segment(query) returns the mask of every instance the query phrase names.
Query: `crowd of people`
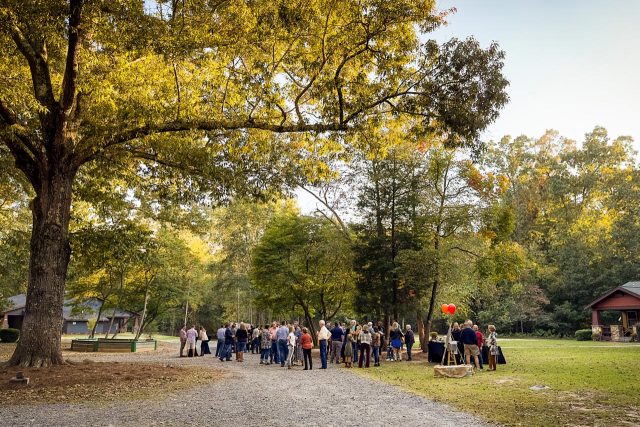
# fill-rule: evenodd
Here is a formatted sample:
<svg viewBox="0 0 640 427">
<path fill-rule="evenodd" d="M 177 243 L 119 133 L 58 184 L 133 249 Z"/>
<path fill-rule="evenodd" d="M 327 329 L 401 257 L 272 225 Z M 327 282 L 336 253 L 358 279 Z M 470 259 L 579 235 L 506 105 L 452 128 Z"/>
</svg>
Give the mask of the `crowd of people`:
<svg viewBox="0 0 640 427">
<path fill-rule="evenodd" d="M 369 368 L 373 361 L 373 366 L 380 366 L 383 350 L 386 350 L 385 361 L 413 361 L 412 352 L 416 339 L 410 324 L 402 328 L 396 321 L 391 324 L 387 335 L 382 322 L 367 322 L 360 324 L 355 320 L 345 323 L 336 322 L 332 324 L 321 320 L 318 326 L 316 343 L 319 348 L 320 360 L 320 369 L 327 369 L 328 363 L 343 364 L 347 368 L 352 368 L 356 363 L 359 368 Z M 259 354 L 260 365 L 278 364 L 289 369 L 296 365 L 303 366 L 305 371 L 313 368 L 311 353 L 315 345 L 311 334 L 308 328 L 300 326 L 298 322 L 274 321 L 270 325 L 258 326 L 242 323 L 225 323 L 216 332 L 217 342 L 215 356 L 221 361 L 231 361 L 234 354 L 236 362 L 244 362 L 244 353 Z M 451 333 L 453 341 L 457 342 L 459 357 L 464 356 L 468 365 L 472 360 L 478 369 L 483 369 L 481 351 L 484 345 L 489 346 L 489 370 L 495 370 L 498 351 L 497 336 L 494 325 L 489 325 L 487 340 L 475 324 L 468 320 L 462 329 L 458 323 L 454 323 Z M 211 353 L 209 346 L 209 337 L 204 326 L 196 329 L 195 325 L 188 329 L 184 326 L 180 332 L 180 357 L 204 356 Z M 200 339 L 200 355 L 196 345 Z"/>
<path fill-rule="evenodd" d="M 499 349 L 497 339 L 496 329 L 494 325 L 488 325 L 488 335 L 486 339 L 477 325 L 473 324 L 472 320 L 467 320 L 460 326 L 458 322 L 453 323 L 451 333 L 452 339 L 457 345 L 457 357 L 459 357 L 459 362 L 462 362 L 464 356 L 464 362 L 469 365 L 473 364 L 478 369 L 483 369 L 482 349 L 486 344 L 488 353 L 489 370 L 496 371 L 496 366 L 497 358 L 499 354 Z"/>
</svg>

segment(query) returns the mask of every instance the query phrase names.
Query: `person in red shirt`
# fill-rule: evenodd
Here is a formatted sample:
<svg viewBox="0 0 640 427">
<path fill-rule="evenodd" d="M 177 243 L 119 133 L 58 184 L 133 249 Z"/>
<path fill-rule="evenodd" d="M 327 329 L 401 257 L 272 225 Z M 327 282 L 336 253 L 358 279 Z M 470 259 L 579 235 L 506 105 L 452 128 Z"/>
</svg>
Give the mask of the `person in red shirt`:
<svg viewBox="0 0 640 427">
<path fill-rule="evenodd" d="M 301 345 L 303 352 L 304 366 L 304 370 L 312 370 L 312 365 L 311 350 L 313 347 L 313 341 L 311 336 L 308 330 L 305 326 L 302 330 L 303 333 L 301 337 Z"/>
<path fill-rule="evenodd" d="M 473 324 L 473 330 L 475 331 L 477 338 L 478 344 L 477 344 L 480 351 L 480 355 L 479 360 L 480 369 L 483 369 L 483 358 L 482 353 L 484 341 L 484 337 L 482 333 L 479 329 L 477 325 Z"/>
</svg>

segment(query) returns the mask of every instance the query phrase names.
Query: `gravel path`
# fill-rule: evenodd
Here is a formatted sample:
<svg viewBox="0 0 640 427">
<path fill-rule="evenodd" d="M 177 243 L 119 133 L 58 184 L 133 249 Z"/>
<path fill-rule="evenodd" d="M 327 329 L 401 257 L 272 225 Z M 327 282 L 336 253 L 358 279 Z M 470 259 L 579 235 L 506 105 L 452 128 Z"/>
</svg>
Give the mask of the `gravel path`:
<svg viewBox="0 0 640 427">
<path fill-rule="evenodd" d="M 301 366 L 288 370 L 277 365 L 259 366 L 257 356 L 246 354 L 244 363 L 228 362 L 223 363 L 212 357 L 181 359 L 173 357 L 164 352 L 131 358 L 120 355 L 101 355 L 97 360 L 156 362 L 210 366 L 220 369 L 224 374 L 223 378 L 210 384 L 158 400 L 114 402 L 105 404 L 52 404 L 2 407 L 0 397 L 0 418 L 2 426 L 172 426 L 197 425 L 289 426 L 403 426 L 489 426 L 471 415 L 457 411 L 449 407 L 406 392 L 397 387 L 361 377 L 353 372 L 330 364 L 328 370 L 302 371 Z M 319 365 L 317 358 L 313 361 Z"/>
</svg>

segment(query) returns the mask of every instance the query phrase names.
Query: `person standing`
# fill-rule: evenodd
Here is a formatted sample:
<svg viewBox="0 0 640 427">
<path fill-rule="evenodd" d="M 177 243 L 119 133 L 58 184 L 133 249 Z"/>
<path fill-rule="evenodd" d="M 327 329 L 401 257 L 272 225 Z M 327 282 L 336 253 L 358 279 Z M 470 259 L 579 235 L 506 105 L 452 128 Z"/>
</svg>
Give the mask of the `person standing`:
<svg viewBox="0 0 640 427">
<path fill-rule="evenodd" d="M 403 343 L 403 335 L 400 327 L 398 323 L 395 321 L 392 325 L 390 332 L 390 345 L 392 349 L 392 361 L 401 361 L 401 350 Z"/>
<path fill-rule="evenodd" d="M 374 363 L 374 367 L 376 366 L 380 366 L 380 357 L 381 339 L 381 335 L 379 331 L 377 326 L 376 325 L 373 329 L 372 340 L 372 346 Z"/>
<path fill-rule="evenodd" d="M 405 335 L 404 339 L 407 351 L 407 361 L 412 361 L 412 349 L 415 342 L 415 337 L 410 324 L 407 324 L 405 328 Z"/>
<path fill-rule="evenodd" d="M 487 341 L 489 348 L 489 371 L 496 371 L 497 360 L 499 353 L 499 349 L 497 340 L 497 336 L 496 329 L 494 325 L 488 325 L 488 329 L 489 333 Z"/>
<path fill-rule="evenodd" d="M 353 336 L 351 329 L 349 328 L 346 332 L 345 340 L 346 344 L 344 348 L 344 355 L 343 360 L 345 364 L 345 368 L 351 368 L 353 361 L 352 356 L 353 356 L 352 352 L 352 348 Z"/>
<path fill-rule="evenodd" d="M 234 339 L 232 331 L 228 322 L 225 325 L 224 343 L 224 347 L 219 357 L 220 361 L 231 361 L 231 357 L 232 349 L 234 343 Z"/>
<path fill-rule="evenodd" d="M 209 346 L 209 339 L 206 330 L 204 326 L 201 326 L 199 334 L 199 338 L 201 342 L 201 352 L 200 356 L 204 356 L 206 354 L 211 354 Z"/>
<path fill-rule="evenodd" d="M 277 344 L 280 363 L 282 368 L 284 367 L 288 357 L 288 345 L 287 340 L 289 333 L 289 328 L 284 320 L 281 325 L 278 329 L 276 333 L 277 339 Z"/>
<path fill-rule="evenodd" d="M 196 345 L 197 332 L 194 324 L 186 333 L 187 337 L 188 357 L 192 357 L 197 356 L 195 345 Z"/>
<path fill-rule="evenodd" d="M 248 340 L 248 332 L 245 324 L 241 322 L 239 327 L 236 331 L 236 339 L 237 343 L 236 350 L 236 362 L 244 362 L 244 354 Z"/>
<path fill-rule="evenodd" d="M 303 364 L 303 353 L 301 343 L 302 331 L 297 321 L 294 324 L 294 333 L 296 336 L 296 344 L 294 354 L 294 363 L 301 365 Z"/>
<path fill-rule="evenodd" d="M 352 347 L 353 357 L 352 361 L 355 363 L 358 362 L 359 339 L 359 335 L 361 331 L 361 326 L 356 324 L 353 325 L 355 326 L 352 326 Z M 353 322 L 355 323 L 355 320 Z"/>
<path fill-rule="evenodd" d="M 294 332 L 294 328 L 291 324 L 289 327 L 289 333 L 287 337 L 288 354 L 287 361 L 287 369 L 291 369 L 293 362 L 294 356 L 295 356 L 296 336 Z"/>
<path fill-rule="evenodd" d="M 476 334 L 477 338 L 477 343 L 479 350 L 479 366 L 482 371 L 483 367 L 483 355 L 484 337 L 478 326 L 475 323 L 472 328 Z"/>
<path fill-rule="evenodd" d="M 300 340 L 303 353 L 304 365 L 304 370 L 312 370 L 312 364 L 311 351 L 313 347 L 313 340 L 306 327 L 302 328 L 302 335 Z"/>
<path fill-rule="evenodd" d="M 453 341 L 457 342 L 457 348 L 458 354 L 456 355 L 457 363 L 460 364 L 464 364 L 464 346 L 462 342 L 461 337 L 462 330 L 458 322 L 454 322 L 453 324 L 451 333 Z"/>
<path fill-rule="evenodd" d="M 269 330 L 269 326 L 265 325 L 261 333 L 260 347 L 261 353 L 261 359 L 260 364 L 270 365 L 270 359 L 271 347 L 272 345 L 271 334 Z"/>
<path fill-rule="evenodd" d="M 369 327 L 366 323 L 362 328 L 362 330 L 359 335 L 360 343 L 359 369 L 363 367 L 363 363 L 366 355 L 366 360 L 365 367 L 368 368 L 370 367 L 370 357 L 372 337 L 371 333 L 369 331 Z"/>
<path fill-rule="evenodd" d="M 261 330 L 259 326 L 255 326 L 257 327 L 254 327 L 251 335 L 252 339 L 251 344 L 251 353 L 254 354 L 256 353 L 261 354 L 261 350 L 259 345 L 260 341 Z"/>
<path fill-rule="evenodd" d="M 467 365 L 471 365 L 471 358 L 472 356 L 475 363 L 475 367 L 479 369 L 479 362 L 478 358 L 479 354 L 479 351 L 477 343 L 477 337 L 475 333 L 472 328 L 472 323 L 470 320 L 466 320 L 464 326 L 465 326 L 461 333 L 461 340 L 464 346 L 464 351 L 465 361 Z"/>
<path fill-rule="evenodd" d="M 180 357 L 185 357 L 183 353 L 187 342 L 187 336 L 186 325 L 181 328 L 181 329 L 179 333 L 180 341 Z"/>
<path fill-rule="evenodd" d="M 321 369 L 327 369 L 327 343 L 331 336 L 331 334 L 325 325 L 324 319 L 319 321 L 320 330 L 318 334 L 318 339 L 320 351 Z"/>
<path fill-rule="evenodd" d="M 277 363 L 280 361 L 278 353 L 277 334 L 278 326 L 277 322 L 273 322 L 270 328 L 271 344 L 270 360 L 270 364 Z"/>
<path fill-rule="evenodd" d="M 220 328 L 217 331 L 216 336 L 217 340 L 216 347 L 216 352 L 215 356 L 220 357 L 222 352 L 224 348 L 225 334 L 225 328 L 223 323 Z"/>
<path fill-rule="evenodd" d="M 336 364 L 340 363 L 340 355 L 343 343 L 344 336 L 344 332 L 337 321 L 336 324 L 331 331 L 331 350 L 332 348 L 331 354 L 330 363 L 336 363 Z"/>
</svg>

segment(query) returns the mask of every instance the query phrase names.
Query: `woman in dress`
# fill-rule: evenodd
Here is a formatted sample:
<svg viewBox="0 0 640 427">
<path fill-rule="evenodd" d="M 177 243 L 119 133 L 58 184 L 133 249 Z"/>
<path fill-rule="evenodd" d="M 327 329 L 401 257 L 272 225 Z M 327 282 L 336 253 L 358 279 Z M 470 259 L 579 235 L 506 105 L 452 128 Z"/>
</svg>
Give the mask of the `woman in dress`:
<svg viewBox="0 0 640 427">
<path fill-rule="evenodd" d="M 391 345 L 393 352 L 393 361 L 402 361 L 401 354 L 401 350 L 403 343 L 403 335 L 400 327 L 398 323 L 394 322 L 391 329 L 390 334 L 390 339 Z"/>
<path fill-rule="evenodd" d="M 499 354 L 499 350 L 497 340 L 497 336 L 496 329 L 494 325 L 488 325 L 489 334 L 487 339 L 487 343 L 489 347 L 489 371 L 496 371 L 496 366 L 497 358 Z"/>
<path fill-rule="evenodd" d="M 345 340 L 346 344 L 344 348 L 344 362 L 346 368 L 351 368 L 353 360 L 352 359 L 353 355 L 353 351 L 354 335 L 351 329 L 347 329 Z"/>
</svg>

